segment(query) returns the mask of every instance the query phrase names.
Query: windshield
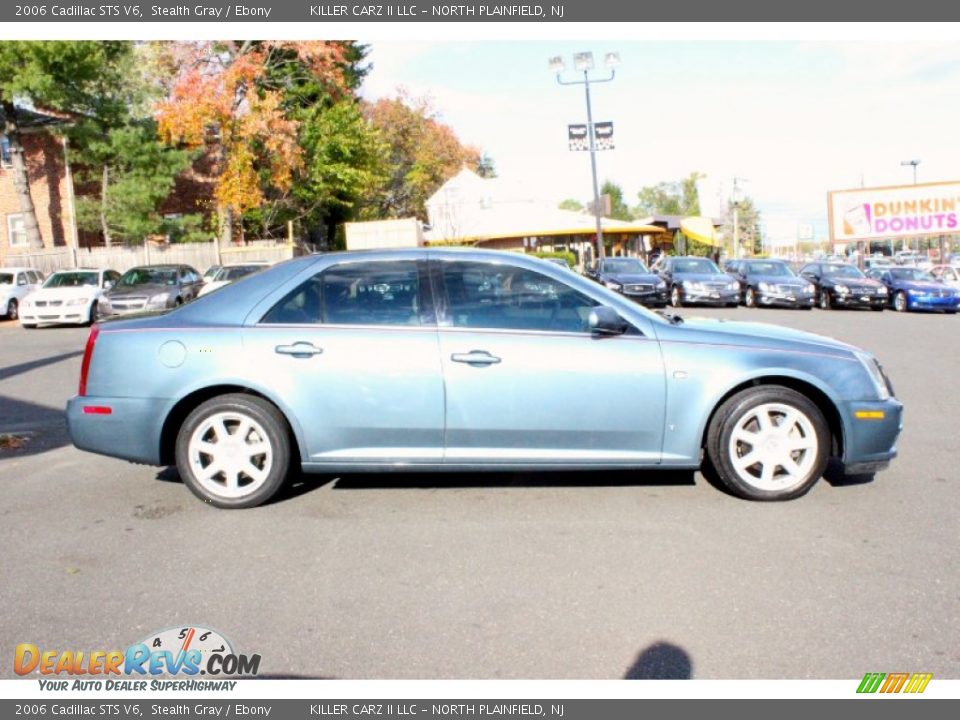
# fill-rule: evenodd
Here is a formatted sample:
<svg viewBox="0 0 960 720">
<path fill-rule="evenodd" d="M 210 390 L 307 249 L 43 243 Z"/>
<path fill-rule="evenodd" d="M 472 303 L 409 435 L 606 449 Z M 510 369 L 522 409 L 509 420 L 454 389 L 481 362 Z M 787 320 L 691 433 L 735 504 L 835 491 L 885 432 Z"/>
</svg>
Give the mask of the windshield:
<svg viewBox="0 0 960 720">
<path fill-rule="evenodd" d="M 143 267 L 139 268 L 134 268 L 126 272 L 116 284 L 120 287 L 131 287 L 135 286 L 156 284 L 165 285 L 175 285 L 177 281 L 177 272 L 175 268 L 158 268 Z"/>
<path fill-rule="evenodd" d="M 783 263 L 777 262 L 751 262 L 746 265 L 747 274 L 786 277 L 793 277 L 794 273 L 788 266 Z"/>
<path fill-rule="evenodd" d="M 220 269 L 213 278 L 214 281 L 233 281 L 260 270 L 262 266 L 235 266 L 231 267 L 225 267 Z"/>
<path fill-rule="evenodd" d="M 679 259 L 675 261 L 673 268 L 674 272 L 679 273 L 719 274 L 720 270 L 712 261 L 701 258 L 696 258 L 692 259 Z"/>
<path fill-rule="evenodd" d="M 43 285 L 44 288 L 72 287 L 89 286 L 97 286 L 98 282 L 98 274 L 95 272 L 58 272 L 50 276 Z"/>
<path fill-rule="evenodd" d="M 204 273 L 202 277 L 206 280 L 212 279 L 221 271 L 221 266 L 217 265 L 210 266 Z"/>
<path fill-rule="evenodd" d="M 603 271 L 608 273 L 619 274 L 635 273 L 636 274 L 644 274 L 650 272 L 647 268 L 640 260 L 627 258 L 617 259 L 605 260 L 603 263 Z"/>
<path fill-rule="evenodd" d="M 7 273 L 0 273 L 0 285 L 12 285 L 14 279 L 13 274 Z"/>
<path fill-rule="evenodd" d="M 898 280 L 917 281 L 933 281 L 934 279 L 930 274 L 916 268 L 896 268 L 888 271 L 893 278 Z"/>
<path fill-rule="evenodd" d="M 862 272 L 857 268 L 851 265 L 823 265 L 823 275 L 830 277 L 857 278 L 863 278 L 864 276 Z"/>
</svg>

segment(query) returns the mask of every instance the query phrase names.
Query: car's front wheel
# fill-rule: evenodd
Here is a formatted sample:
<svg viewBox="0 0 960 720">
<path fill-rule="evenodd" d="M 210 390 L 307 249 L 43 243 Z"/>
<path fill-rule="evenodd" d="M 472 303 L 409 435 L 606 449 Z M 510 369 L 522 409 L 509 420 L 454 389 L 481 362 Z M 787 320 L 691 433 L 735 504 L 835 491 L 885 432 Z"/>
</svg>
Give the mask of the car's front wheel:
<svg viewBox="0 0 960 720">
<path fill-rule="evenodd" d="M 908 301 L 906 295 L 903 291 L 898 291 L 894 296 L 893 307 L 898 312 L 906 312 L 909 308 Z"/>
<path fill-rule="evenodd" d="M 18 302 L 16 299 L 12 299 L 8 302 L 7 311 L 7 318 L 12 321 L 18 319 Z"/>
<path fill-rule="evenodd" d="M 828 461 L 830 442 L 830 430 L 824 416 L 816 405 L 802 394 L 783 386 L 760 386 L 745 390 L 729 398 L 715 413 L 708 431 L 706 452 L 710 463 L 725 486 L 734 494 L 747 499 L 773 501 L 793 499 L 806 493 L 821 477 Z"/>
<path fill-rule="evenodd" d="M 227 394 L 204 402 L 187 417 L 178 434 L 176 446 L 176 464 L 181 477 L 190 490 L 204 501 L 221 508 L 248 508 L 263 504 L 279 490 L 286 478 L 290 460 L 290 442 L 285 419 L 273 405 L 258 397 L 244 394 Z"/>
<path fill-rule="evenodd" d="M 679 286 L 675 286 L 671 289 L 670 296 L 670 303 L 672 307 L 677 308 L 681 307 L 683 302 L 682 297 L 681 291 Z"/>
<path fill-rule="evenodd" d="M 830 296 L 827 290 L 823 289 L 820 295 L 819 305 L 820 309 L 825 310 L 831 309 L 832 305 Z"/>
<path fill-rule="evenodd" d="M 753 288 L 748 288 L 744 297 L 744 301 L 747 308 L 752 308 L 756 306 L 756 296 L 755 292 Z"/>
</svg>

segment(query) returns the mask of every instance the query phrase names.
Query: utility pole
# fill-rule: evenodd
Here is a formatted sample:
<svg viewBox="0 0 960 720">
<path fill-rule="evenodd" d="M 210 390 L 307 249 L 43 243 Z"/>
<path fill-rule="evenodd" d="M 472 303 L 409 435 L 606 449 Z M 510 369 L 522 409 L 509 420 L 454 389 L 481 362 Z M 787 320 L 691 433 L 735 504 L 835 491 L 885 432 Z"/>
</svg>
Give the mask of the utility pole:
<svg viewBox="0 0 960 720">
<path fill-rule="evenodd" d="M 745 179 L 734 176 L 733 181 L 733 190 L 732 194 L 733 206 L 733 229 L 734 255 L 735 259 L 740 259 L 742 254 L 739 239 L 739 206 L 740 202 L 739 195 L 739 183 Z"/>
</svg>

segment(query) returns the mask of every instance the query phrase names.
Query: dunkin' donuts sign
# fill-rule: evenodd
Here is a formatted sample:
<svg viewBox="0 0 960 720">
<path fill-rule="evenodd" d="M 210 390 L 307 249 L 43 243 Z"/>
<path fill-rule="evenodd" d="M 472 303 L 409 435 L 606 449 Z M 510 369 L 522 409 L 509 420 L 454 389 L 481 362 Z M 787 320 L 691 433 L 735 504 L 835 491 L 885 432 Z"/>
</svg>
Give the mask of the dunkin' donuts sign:
<svg viewBox="0 0 960 720">
<path fill-rule="evenodd" d="M 869 188 L 828 192 L 828 204 L 831 241 L 846 241 L 960 233 L 960 182 L 950 182 L 891 187 Z"/>
</svg>

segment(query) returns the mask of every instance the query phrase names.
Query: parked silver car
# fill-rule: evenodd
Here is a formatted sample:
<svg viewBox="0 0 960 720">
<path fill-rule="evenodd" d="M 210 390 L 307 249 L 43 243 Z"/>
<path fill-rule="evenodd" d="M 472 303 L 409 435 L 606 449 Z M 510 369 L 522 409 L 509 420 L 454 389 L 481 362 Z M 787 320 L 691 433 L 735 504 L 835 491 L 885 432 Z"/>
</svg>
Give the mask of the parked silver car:
<svg viewBox="0 0 960 720">
<path fill-rule="evenodd" d="M 191 267 L 183 265 L 150 265 L 132 268 L 123 274 L 111 289 L 99 302 L 98 311 L 101 317 L 167 309 L 175 307 L 196 298 L 203 284 L 200 274 Z"/>
<path fill-rule="evenodd" d="M 819 479 L 832 453 L 852 472 L 875 472 L 894 458 L 902 408 L 875 357 L 861 350 L 823 337 L 768 325 L 691 319 L 656 314 L 588 279 L 523 254 L 468 250 L 414 250 L 319 254 L 284 262 L 168 313 L 108 322 L 92 328 L 83 359 L 79 391 L 66 408 L 71 437 L 78 448 L 148 464 L 176 464 L 185 483 L 199 498 L 219 507 L 248 507 L 264 503 L 280 488 L 292 463 L 311 473 L 395 470 L 523 470 L 629 468 L 698 468 L 705 461 L 733 493 L 754 500 L 784 500 L 802 495 Z"/>
</svg>

